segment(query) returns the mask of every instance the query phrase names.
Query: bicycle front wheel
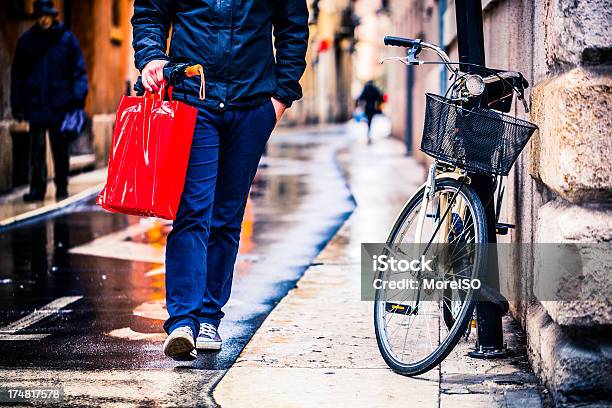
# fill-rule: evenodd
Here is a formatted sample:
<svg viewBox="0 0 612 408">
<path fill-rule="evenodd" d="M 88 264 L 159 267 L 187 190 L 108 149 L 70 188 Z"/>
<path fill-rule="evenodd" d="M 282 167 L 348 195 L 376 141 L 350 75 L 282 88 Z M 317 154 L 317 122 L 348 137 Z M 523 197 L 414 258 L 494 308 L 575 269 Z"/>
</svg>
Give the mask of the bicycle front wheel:
<svg viewBox="0 0 612 408">
<path fill-rule="evenodd" d="M 421 374 L 435 367 L 450 353 L 467 329 L 472 317 L 476 300 L 477 287 L 447 287 L 424 290 L 422 286 L 418 289 L 392 289 L 385 287 L 375 290 L 374 321 L 378 347 L 386 363 L 397 373 L 410 376 Z M 422 224 L 418 226 L 419 214 L 423 205 L 424 187 L 408 202 L 400 214 L 387 240 L 387 250 L 392 253 L 404 253 L 411 248 L 418 248 L 421 252 L 427 246 L 429 253 L 423 253 L 429 257 L 444 257 L 444 262 L 435 262 L 434 271 L 427 276 L 421 275 L 417 277 L 421 283 L 428 277 L 443 277 L 445 281 L 473 280 L 480 277 L 485 265 L 485 255 L 482 249 L 487 241 L 486 219 L 481 201 L 472 188 L 450 178 L 436 180 L 435 192 L 427 203 Z M 383 281 L 398 280 L 397 272 L 390 271 L 378 272 L 377 278 Z M 434 240 L 436 244 L 426 245 Z M 435 255 L 430 251 L 439 251 Z"/>
</svg>

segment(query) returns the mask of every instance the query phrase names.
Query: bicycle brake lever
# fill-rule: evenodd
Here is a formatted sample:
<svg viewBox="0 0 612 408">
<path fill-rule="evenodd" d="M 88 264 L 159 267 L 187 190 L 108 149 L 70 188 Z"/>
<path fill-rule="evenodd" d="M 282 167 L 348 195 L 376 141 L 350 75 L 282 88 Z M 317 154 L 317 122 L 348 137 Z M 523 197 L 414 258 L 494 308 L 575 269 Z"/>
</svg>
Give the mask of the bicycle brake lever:
<svg viewBox="0 0 612 408">
<path fill-rule="evenodd" d="M 530 111 L 528 104 L 525 98 L 524 99 L 524 95 L 518 95 L 519 98 L 522 102 L 524 107 L 525 113 L 529 113 Z"/>
<path fill-rule="evenodd" d="M 410 63 L 407 58 L 408 57 L 386 57 L 388 58 L 383 58 L 379 60 L 380 64 L 384 64 L 386 62 L 397 61 L 402 63 L 405 65 L 410 65 Z"/>
<path fill-rule="evenodd" d="M 419 64 L 418 55 L 421 51 L 422 49 L 420 42 L 419 43 L 415 43 L 412 47 L 408 52 L 406 57 L 409 64 L 413 65 L 417 65 Z"/>
<path fill-rule="evenodd" d="M 413 46 L 408 52 L 406 57 L 390 57 L 384 58 L 380 60 L 380 64 L 384 64 L 387 61 L 397 61 L 402 63 L 405 65 L 420 65 L 421 63 L 417 56 L 422 50 L 420 42 L 413 45 Z"/>
</svg>

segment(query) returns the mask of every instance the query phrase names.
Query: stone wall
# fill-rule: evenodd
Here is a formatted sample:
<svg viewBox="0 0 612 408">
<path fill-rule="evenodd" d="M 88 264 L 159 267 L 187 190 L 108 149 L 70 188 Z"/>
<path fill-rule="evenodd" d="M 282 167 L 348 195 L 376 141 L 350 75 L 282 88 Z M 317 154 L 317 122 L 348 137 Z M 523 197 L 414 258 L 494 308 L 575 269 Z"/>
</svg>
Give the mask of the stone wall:
<svg viewBox="0 0 612 408">
<path fill-rule="evenodd" d="M 484 25 L 487 66 L 520 70 L 532 84 L 527 94 L 531 105 L 531 114 L 525 114 L 521 105 L 516 103 L 511 113 L 537 124 L 540 129 L 521 155 L 508 179 L 501 220 L 518 226 L 508 237 L 502 237 L 506 242 L 545 243 L 587 243 L 612 241 L 612 136 L 611 132 L 612 80 L 611 54 L 612 40 L 612 0 L 507 0 L 483 1 Z M 541 278 L 532 251 L 522 249 L 514 259 L 520 266 L 520 276 L 508 276 L 503 283 L 512 299 L 511 312 L 526 330 L 530 362 L 559 406 L 586 403 L 611 403 L 612 387 L 609 377 L 612 366 L 612 303 L 590 297 L 579 297 L 573 302 L 549 301 L 534 291 L 534 281 Z M 443 43 L 453 55 L 456 50 L 456 37 L 454 1 L 449 0 L 447 12 L 442 16 L 445 28 L 444 37 L 440 40 L 437 26 L 432 28 L 437 6 L 426 0 L 396 1 L 391 3 L 397 16 L 390 34 L 424 38 L 431 42 Z M 423 112 L 422 91 L 436 87 L 435 74 L 417 74 L 413 102 L 415 145 L 419 144 Z M 609 275 L 612 265 L 585 261 L 581 278 L 592 285 L 593 293 L 606 293 L 610 290 Z M 392 110 L 395 135 L 403 139 L 406 109 L 404 89 L 391 99 L 400 106 Z M 405 77 L 405 69 L 397 66 L 389 74 L 390 81 Z"/>
<path fill-rule="evenodd" d="M 542 205 L 535 209 L 534 241 L 579 243 L 610 242 L 612 238 L 612 144 L 610 108 L 612 104 L 612 70 L 609 64 L 612 33 L 612 0 L 584 1 L 553 0 L 534 6 L 534 86 L 531 99 L 532 109 L 531 118 L 541 129 L 531 144 L 529 163 L 524 163 L 522 169 L 544 193 L 540 194 Z M 612 365 L 610 327 L 612 323 L 612 304 L 601 297 L 579 295 L 574 302 L 533 302 L 523 316 L 526 326 L 533 365 L 551 390 L 556 402 L 563 404 L 611 400 L 612 384 L 609 380 Z M 597 265 L 594 269 L 585 262 L 582 272 L 584 282 L 599 285 L 598 290 L 609 291 L 610 264 Z M 540 300 L 538 293 L 534 293 L 534 300 Z M 533 269 L 537 279 L 538 268 Z M 605 279 L 597 278 L 602 273 Z"/>
</svg>

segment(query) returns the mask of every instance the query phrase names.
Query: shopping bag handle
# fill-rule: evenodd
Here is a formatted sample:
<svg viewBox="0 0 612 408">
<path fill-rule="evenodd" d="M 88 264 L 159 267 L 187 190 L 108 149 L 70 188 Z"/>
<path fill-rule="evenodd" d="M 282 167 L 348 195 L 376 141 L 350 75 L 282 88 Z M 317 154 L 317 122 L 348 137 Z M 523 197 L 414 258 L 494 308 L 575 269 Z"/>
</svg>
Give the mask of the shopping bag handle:
<svg viewBox="0 0 612 408">
<path fill-rule="evenodd" d="M 167 84 L 165 80 L 163 81 L 162 81 L 161 85 L 158 91 L 156 92 L 145 91 L 145 93 L 144 97 L 150 99 L 154 99 L 158 100 L 163 101 L 167 92 L 168 97 L 171 102 L 173 99 L 173 86 L 168 86 L 167 88 Z"/>
</svg>

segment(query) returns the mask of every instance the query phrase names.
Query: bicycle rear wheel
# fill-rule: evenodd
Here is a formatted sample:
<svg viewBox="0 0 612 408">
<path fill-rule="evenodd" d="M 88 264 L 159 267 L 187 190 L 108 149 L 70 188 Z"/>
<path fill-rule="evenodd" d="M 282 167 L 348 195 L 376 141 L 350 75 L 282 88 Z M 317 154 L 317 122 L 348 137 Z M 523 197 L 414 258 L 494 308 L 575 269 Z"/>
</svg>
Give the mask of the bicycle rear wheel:
<svg viewBox="0 0 612 408">
<path fill-rule="evenodd" d="M 397 373 L 409 376 L 421 374 L 437 366 L 452 350 L 465 332 L 472 318 L 478 289 L 471 287 L 462 289 L 435 289 L 427 293 L 421 288 L 415 290 L 380 288 L 375 293 L 374 321 L 378 347 L 386 363 Z M 473 189 L 451 178 L 436 180 L 435 190 L 428 206 L 421 237 L 417 237 L 417 218 L 423 203 L 424 187 L 405 205 L 390 233 L 387 243 L 388 252 L 404 252 L 416 246 L 405 245 L 420 242 L 419 251 L 428 246 L 430 251 L 442 251 L 445 263 L 436 262 L 434 271 L 430 276 L 443 276 L 445 280 L 475 279 L 481 276 L 485 263 L 484 245 L 487 241 L 487 231 L 483 205 Z M 397 272 L 385 271 L 376 276 L 384 281 L 398 280 Z M 426 245 L 434 235 L 443 245 Z M 448 226 L 436 230 L 440 224 Z M 421 282 L 426 276 L 420 276 Z M 434 254 L 427 253 L 428 258 Z M 445 206 L 450 208 L 445 212 Z"/>
</svg>

